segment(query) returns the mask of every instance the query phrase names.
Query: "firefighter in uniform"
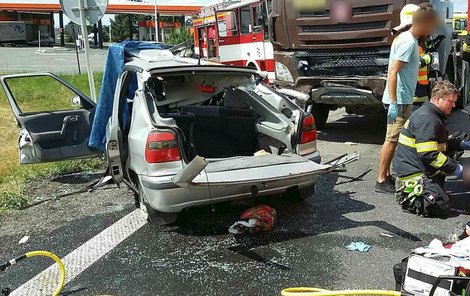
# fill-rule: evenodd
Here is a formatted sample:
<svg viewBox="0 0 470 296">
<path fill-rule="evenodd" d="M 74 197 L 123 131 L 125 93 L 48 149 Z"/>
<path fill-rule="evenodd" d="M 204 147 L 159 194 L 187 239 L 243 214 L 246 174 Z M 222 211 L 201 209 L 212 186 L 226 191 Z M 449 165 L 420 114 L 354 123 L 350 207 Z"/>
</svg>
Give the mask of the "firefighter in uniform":
<svg viewBox="0 0 470 296">
<path fill-rule="evenodd" d="M 418 79 L 415 94 L 413 98 L 413 111 L 415 111 L 424 103 L 429 100 L 429 86 L 428 71 L 429 65 L 432 61 L 432 58 L 430 54 L 425 52 L 423 42 L 418 46 L 420 58 L 420 68 L 418 74 Z"/>
<path fill-rule="evenodd" d="M 447 81 L 442 81 L 437 83 L 433 89 L 430 101 L 423 104 L 421 108 L 412 114 L 410 118 L 405 124 L 401 131 L 396 152 L 393 161 L 394 169 L 398 177 L 397 180 L 396 189 L 400 189 L 397 193 L 397 200 L 405 189 L 405 185 L 410 180 L 421 182 L 426 179 L 428 184 L 434 188 L 438 187 L 440 193 L 445 194 L 443 190 L 445 176 L 454 175 L 458 178 L 463 178 L 463 167 L 454 159 L 446 155 L 446 150 L 457 151 L 462 151 L 465 142 L 462 138 L 452 138 L 450 141 L 448 135 L 446 128 L 446 119 L 454 107 L 457 100 L 458 92 L 454 85 Z"/>
</svg>

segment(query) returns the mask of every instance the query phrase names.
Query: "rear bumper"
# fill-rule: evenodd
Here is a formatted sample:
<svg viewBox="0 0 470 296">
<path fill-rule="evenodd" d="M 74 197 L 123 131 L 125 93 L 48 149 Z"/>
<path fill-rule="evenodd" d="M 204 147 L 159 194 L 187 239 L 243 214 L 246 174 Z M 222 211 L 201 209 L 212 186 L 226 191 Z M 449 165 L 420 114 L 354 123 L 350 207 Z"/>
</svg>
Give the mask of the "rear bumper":
<svg viewBox="0 0 470 296">
<path fill-rule="evenodd" d="M 157 177 L 140 176 L 142 187 L 146 200 L 152 208 L 158 211 L 169 213 L 177 213 L 186 208 L 210 205 L 210 204 L 252 197 L 253 186 L 258 190 L 257 196 L 264 196 L 284 193 L 288 189 L 293 187 L 304 188 L 314 184 L 318 175 L 306 174 L 296 178 L 280 180 L 271 180 L 258 183 L 249 183 L 226 186 L 210 186 L 210 192 L 208 186 L 190 186 L 190 188 L 182 188 L 175 185 L 171 180 L 173 176 Z"/>
</svg>

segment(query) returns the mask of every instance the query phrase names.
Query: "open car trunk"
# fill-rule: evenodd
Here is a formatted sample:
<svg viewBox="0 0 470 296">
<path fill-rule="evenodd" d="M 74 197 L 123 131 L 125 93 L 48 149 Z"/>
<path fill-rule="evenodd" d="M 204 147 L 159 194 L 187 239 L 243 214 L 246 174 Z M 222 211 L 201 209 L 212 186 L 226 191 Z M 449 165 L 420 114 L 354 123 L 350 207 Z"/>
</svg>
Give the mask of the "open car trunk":
<svg viewBox="0 0 470 296">
<path fill-rule="evenodd" d="M 184 135 L 184 149 L 188 159 L 193 159 L 196 154 L 207 158 L 223 158 L 237 156 L 252 156 L 259 149 L 258 136 L 256 125 L 257 116 L 256 113 L 249 109 L 244 109 L 228 108 L 216 106 L 183 106 L 180 113 L 173 113 L 161 114 L 161 116 L 173 118 Z"/>
<path fill-rule="evenodd" d="M 157 125 L 176 125 L 179 132 L 186 160 L 190 161 L 197 155 L 207 158 L 223 158 L 239 156 L 253 156 L 257 151 L 264 150 L 269 153 L 276 153 L 280 150 L 292 150 L 298 138 L 298 124 L 302 117 L 301 109 L 284 98 L 278 97 L 278 101 L 285 101 L 285 104 L 279 103 L 275 106 L 269 101 L 265 99 L 264 95 L 251 76 L 236 74 L 186 74 L 169 76 L 152 77 L 147 84 L 149 92 L 147 99 L 150 113 L 157 119 Z M 213 85 L 206 85 L 206 81 L 213 81 Z M 190 84 L 184 89 L 181 84 Z"/>
</svg>

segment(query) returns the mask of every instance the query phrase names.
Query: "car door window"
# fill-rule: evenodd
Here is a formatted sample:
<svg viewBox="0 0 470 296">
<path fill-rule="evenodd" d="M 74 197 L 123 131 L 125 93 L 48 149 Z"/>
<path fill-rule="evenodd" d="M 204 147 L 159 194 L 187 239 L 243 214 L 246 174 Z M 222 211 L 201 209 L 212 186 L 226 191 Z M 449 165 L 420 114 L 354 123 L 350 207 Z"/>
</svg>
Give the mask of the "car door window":
<svg viewBox="0 0 470 296">
<path fill-rule="evenodd" d="M 31 77 L 15 77 L 6 79 L 5 82 L 9 89 L 11 94 L 17 105 L 21 113 L 37 113 L 47 111 L 56 111 L 81 109 L 83 107 L 82 100 L 77 93 L 51 76 L 35 76 Z"/>
</svg>

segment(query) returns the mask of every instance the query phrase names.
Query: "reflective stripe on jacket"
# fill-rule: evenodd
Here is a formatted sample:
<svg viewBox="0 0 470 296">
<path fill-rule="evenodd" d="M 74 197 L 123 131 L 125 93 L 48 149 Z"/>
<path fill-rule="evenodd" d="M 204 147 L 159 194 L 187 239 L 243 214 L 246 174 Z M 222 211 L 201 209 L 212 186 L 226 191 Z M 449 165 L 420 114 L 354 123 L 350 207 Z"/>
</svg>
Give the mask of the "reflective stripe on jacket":
<svg viewBox="0 0 470 296">
<path fill-rule="evenodd" d="M 393 161 L 394 170 L 398 177 L 403 178 L 419 173 L 424 173 L 429 177 L 433 177 L 439 174 L 450 175 L 454 173 L 457 165 L 456 161 L 452 158 L 446 156 L 445 152 L 447 149 L 447 133 L 445 123 L 446 117 L 436 106 L 429 102 L 427 102 L 411 116 L 402 129 L 400 134 L 397 149 Z"/>
<path fill-rule="evenodd" d="M 423 66 L 419 69 L 418 76 L 418 83 L 422 85 L 427 85 L 429 84 L 428 75 L 428 66 L 430 62 L 430 60 L 427 56 L 429 55 L 423 51 L 425 50 L 420 46 L 419 47 L 420 61 L 420 65 Z"/>
</svg>

